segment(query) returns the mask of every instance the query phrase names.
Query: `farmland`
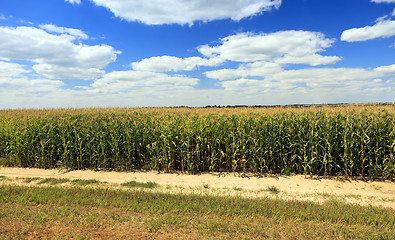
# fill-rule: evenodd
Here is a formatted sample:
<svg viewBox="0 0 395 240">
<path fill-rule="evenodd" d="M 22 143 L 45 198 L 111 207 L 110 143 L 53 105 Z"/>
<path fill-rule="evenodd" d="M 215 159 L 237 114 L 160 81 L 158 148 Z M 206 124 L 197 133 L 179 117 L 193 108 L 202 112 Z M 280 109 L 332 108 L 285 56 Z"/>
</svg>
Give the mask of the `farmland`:
<svg viewBox="0 0 395 240">
<path fill-rule="evenodd" d="M 300 108 L 156 108 L 116 109 L 68 109 L 46 110 L 0 110 L 0 160 L 2 165 L 25 167 L 81 169 L 105 169 L 125 171 L 137 169 L 154 170 L 167 172 L 178 171 L 189 173 L 208 172 L 245 172 L 263 174 L 308 174 L 312 175 L 381 178 L 392 179 L 395 175 L 395 104 L 386 105 L 362 105 L 316 106 Z"/>
<path fill-rule="evenodd" d="M 138 108 L 19 110 L 0 110 L 0 234 L 0 238 L 41 239 L 134 239 L 138 238 L 183 239 L 233 239 L 238 238 L 257 239 L 266 238 L 291 239 L 393 239 L 394 218 L 395 134 L 395 105 L 356 105 L 260 108 Z"/>
</svg>

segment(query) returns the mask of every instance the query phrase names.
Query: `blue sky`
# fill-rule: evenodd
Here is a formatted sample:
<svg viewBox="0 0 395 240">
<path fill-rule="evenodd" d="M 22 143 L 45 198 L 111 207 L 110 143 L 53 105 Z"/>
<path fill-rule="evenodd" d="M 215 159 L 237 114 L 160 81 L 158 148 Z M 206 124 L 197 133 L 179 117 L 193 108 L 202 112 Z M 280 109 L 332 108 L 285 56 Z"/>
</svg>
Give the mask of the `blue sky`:
<svg viewBox="0 0 395 240">
<path fill-rule="evenodd" d="M 129 107 L 162 106 L 252 105 L 395 102 L 395 0 L 187 0 L 5 0 L 0 0 L 0 109 L 30 108 Z"/>
</svg>

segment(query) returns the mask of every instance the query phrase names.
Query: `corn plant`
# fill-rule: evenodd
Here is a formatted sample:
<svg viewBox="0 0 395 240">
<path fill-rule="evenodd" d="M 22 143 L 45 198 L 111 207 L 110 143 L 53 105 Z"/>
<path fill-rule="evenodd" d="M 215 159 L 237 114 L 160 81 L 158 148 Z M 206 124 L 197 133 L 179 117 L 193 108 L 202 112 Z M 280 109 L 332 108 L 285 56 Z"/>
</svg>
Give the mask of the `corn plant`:
<svg viewBox="0 0 395 240">
<path fill-rule="evenodd" d="M 61 167 L 73 169 L 113 169 L 117 170 L 152 169 L 159 171 L 181 171 L 194 173 L 204 171 L 234 171 L 238 172 L 315 174 L 327 176 L 343 175 L 393 178 L 395 174 L 395 109 L 393 105 L 382 109 L 376 106 L 368 107 L 364 106 L 345 108 L 314 108 L 303 110 L 274 109 L 270 112 L 259 109 L 224 110 L 182 109 L 95 109 L 69 110 L 26 110 L 0 111 L 0 159 L 2 164 L 13 166 L 49 168 Z"/>
</svg>

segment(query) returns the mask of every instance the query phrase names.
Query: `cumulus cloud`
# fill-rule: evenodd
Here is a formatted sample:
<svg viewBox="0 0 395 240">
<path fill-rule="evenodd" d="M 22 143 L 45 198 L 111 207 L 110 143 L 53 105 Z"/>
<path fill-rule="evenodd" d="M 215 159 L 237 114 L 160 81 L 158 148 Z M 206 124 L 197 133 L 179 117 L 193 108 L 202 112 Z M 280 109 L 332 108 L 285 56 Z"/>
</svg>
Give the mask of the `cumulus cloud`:
<svg viewBox="0 0 395 240">
<path fill-rule="evenodd" d="M 198 57 L 194 57 L 180 58 L 172 56 L 162 56 L 158 57 L 153 57 L 144 59 L 139 62 L 132 63 L 133 70 L 144 71 L 160 72 L 181 71 L 190 71 L 195 69 L 200 66 L 217 66 L 221 64 L 223 60 L 216 58 L 210 58 L 210 59 Z"/>
<path fill-rule="evenodd" d="M 0 79 L 10 78 L 14 77 L 19 76 L 24 73 L 28 73 L 29 71 L 30 70 L 26 70 L 24 65 L 22 65 L 15 63 L 0 61 Z"/>
<path fill-rule="evenodd" d="M 376 19 L 375 23 L 377 23 L 389 20 L 391 17 L 389 15 L 385 15 Z"/>
<path fill-rule="evenodd" d="M 222 69 L 210 71 L 204 73 L 207 77 L 215 79 L 224 80 L 243 78 L 250 76 L 255 76 L 264 77 L 271 74 L 283 71 L 283 66 L 291 64 L 308 64 L 312 66 L 331 64 L 342 59 L 337 56 L 325 56 L 318 54 L 331 46 L 334 40 L 326 38 L 323 34 L 315 32 L 299 31 L 283 31 L 267 34 L 241 33 L 221 39 L 221 44 L 212 47 L 208 45 L 199 46 L 197 50 L 206 57 L 194 57 L 180 58 L 172 56 L 162 56 L 147 58 L 131 64 L 135 71 L 155 72 L 188 71 L 194 70 L 200 66 L 218 66 L 227 61 L 241 62 L 241 65 L 236 69 Z"/>
<path fill-rule="evenodd" d="M 88 39 L 88 36 L 82 31 L 78 29 L 74 29 L 70 28 L 60 27 L 50 24 L 42 24 L 44 25 L 39 25 L 40 28 L 47 31 L 48 32 L 58 33 L 63 34 L 67 34 L 77 38 L 84 39 Z"/>
<path fill-rule="evenodd" d="M 0 107 L 2 106 L 1 102 L 8 103 L 8 97 L 11 99 L 16 96 L 27 95 L 31 95 L 29 96 L 40 94 L 53 92 L 57 90 L 65 84 L 62 81 L 56 80 L 33 78 L 29 75 L 31 71 L 26 69 L 27 67 L 23 65 L 15 63 L 9 62 L 0 61 Z"/>
<path fill-rule="evenodd" d="M 383 21 L 381 21 L 372 26 L 368 26 L 360 28 L 354 28 L 344 31 L 341 36 L 341 40 L 344 41 L 351 42 L 364 41 L 379 38 L 386 38 L 391 37 L 395 35 L 395 21 L 387 20 Z"/>
<path fill-rule="evenodd" d="M 65 84 L 59 80 L 37 79 L 17 78 L 12 80 L 6 79 L 0 79 L 0 91 L 2 94 L 11 92 L 15 95 L 20 95 L 24 94 L 32 96 L 33 95 L 39 95 L 43 96 L 44 93 L 51 93 L 56 92 Z M 51 101 L 48 98 L 47 101 Z"/>
<path fill-rule="evenodd" d="M 220 84 L 224 89 L 225 91 L 242 93 L 243 95 L 247 97 L 252 95 L 263 94 L 270 94 L 270 92 L 276 91 L 276 89 L 279 85 L 280 84 L 274 82 L 251 79 L 240 78 L 240 79 L 224 81 Z M 284 88 L 287 86 L 283 85 L 280 87 Z"/>
<path fill-rule="evenodd" d="M 378 77 L 388 76 L 391 67 L 384 67 L 386 73 L 360 68 L 314 68 L 283 71 L 267 76 L 264 80 L 241 78 L 233 80 L 222 81 L 220 84 L 227 92 L 234 94 L 235 98 L 239 99 L 251 97 L 251 99 L 257 99 L 262 98 L 268 100 L 267 97 L 270 96 L 280 102 L 279 95 L 286 99 L 292 99 L 292 102 L 338 102 L 353 102 L 349 99 L 357 99 L 362 95 L 366 94 L 364 97 L 366 102 L 366 95 L 377 97 L 378 92 L 382 93 L 385 99 L 391 99 L 391 95 L 395 89 L 394 82 L 390 80 L 384 81 Z"/>
<path fill-rule="evenodd" d="M 72 78 L 83 79 L 93 79 L 99 77 L 104 73 L 101 69 L 105 67 L 110 63 L 116 60 L 118 52 L 108 45 L 97 45 L 91 46 L 79 43 L 74 43 L 75 40 L 85 36 L 81 31 L 74 31 L 68 28 L 60 28 L 53 26 L 44 26 L 44 28 L 51 28 L 51 31 L 66 33 L 61 35 L 51 34 L 41 29 L 33 27 L 0 27 L 0 57 L 4 58 L 30 61 L 37 64 L 32 68 L 39 73 L 49 78 L 62 79 Z"/>
<path fill-rule="evenodd" d="M 181 88 L 190 87 L 198 84 L 199 79 L 194 78 L 190 78 L 182 75 L 170 75 L 162 73 L 147 72 L 139 71 L 115 71 L 105 75 L 101 78 L 95 81 L 91 86 L 94 92 L 114 93 L 115 92 L 142 92 L 168 91 Z"/>
<path fill-rule="evenodd" d="M 67 79 L 92 79 L 96 77 L 101 76 L 105 74 L 105 71 L 101 70 L 97 68 L 86 68 L 74 66 L 75 67 L 66 67 L 57 65 L 49 64 L 38 64 L 31 67 L 38 73 L 39 73 L 48 78 Z"/>
<path fill-rule="evenodd" d="M 280 64 L 271 62 L 253 62 L 255 63 L 242 64 L 236 69 L 222 69 L 205 72 L 206 77 L 214 79 L 223 80 L 242 78 L 246 78 L 250 76 L 260 77 L 264 77 L 279 72 L 284 71 Z"/>
<path fill-rule="evenodd" d="M 296 84 L 303 83 L 310 87 L 315 88 L 342 88 L 352 84 L 356 87 L 357 86 L 365 83 L 366 80 L 375 78 L 380 75 L 372 71 L 361 68 L 308 68 L 310 69 L 290 70 L 281 72 L 271 75 L 268 79 L 279 81 L 290 84 Z"/>
<path fill-rule="evenodd" d="M 88 87 L 82 87 L 78 90 L 65 89 L 61 81 L 44 80 L 36 79 L 29 81 L 23 78 L 24 73 L 19 77 L 14 77 L 12 83 L 0 80 L 0 108 L 20 108 L 32 107 L 36 108 L 51 107 L 114 107 L 149 106 L 176 106 L 185 105 L 192 106 L 217 105 L 233 105 L 242 104 L 255 105 L 300 103 L 369 102 L 392 101 L 395 88 L 395 80 L 392 73 L 393 65 L 376 68 L 372 70 L 361 68 L 315 68 L 296 70 L 290 70 L 274 73 L 264 79 L 241 78 L 218 82 L 220 89 L 195 89 L 198 79 L 183 76 L 160 73 L 133 71 L 118 71 L 109 73 L 98 79 Z"/>
<path fill-rule="evenodd" d="M 182 75 L 173 75 L 161 73 L 138 71 L 117 71 L 109 73 L 98 79 L 89 87 L 85 88 L 88 92 L 102 96 L 122 97 L 122 99 L 133 99 L 134 106 L 143 106 L 152 105 L 156 106 L 183 105 L 200 106 L 204 105 L 251 104 L 273 104 L 300 103 L 342 102 L 375 101 L 389 101 L 395 89 L 394 80 L 395 65 L 383 66 L 374 69 L 356 68 L 311 68 L 295 70 L 283 70 L 279 64 L 271 62 L 242 63 L 238 69 L 221 69 L 210 73 L 217 74 L 217 79 L 222 74 L 223 80 L 217 84 L 222 89 L 198 89 L 194 88 L 200 80 Z M 265 76 L 262 78 L 250 78 L 253 74 Z"/>
<path fill-rule="evenodd" d="M 331 46 L 334 40 L 325 38 L 323 34 L 315 32 L 299 31 L 283 31 L 267 34 L 240 33 L 221 39 L 221 44 L 211 47 L 207 45 L 200 46 L 196 49 L 206 57 L 194 57 L 180 58 L 172 56 L 162 56 L 147 58 L 131 64 L 133 69 L 137 71 L 154 72 L 189 71 L 194 70 L 200 66 L 218 66 L 227 61 L 239 62 L 243 63 L 236 69 L 222 69 L 210 71 L 204 73 L 207 77 L 215 79 L 224 80 L 240 78 L 245 78 L 249 76 L 257 76 L 264 77 L 267 75 L 282 71 L 284 65 L 293 64 L 308 64 L 312 66 L 331 64 L 342 59 L 337 56 L 323 56 L 318 53 Z"/>
<path fill-rule="evenodd" d="M 375 72 L 385 75 L 394 75 L 395 77 L 395 64 L 392 65 L 384 66 L 379 67 L 374 69 Z"/>
<path fill-rule="evenodd" d="M 114 15 L 128 21 L 138 21 L 148 25 L 169 24 L 192 24 L 196 21 L 211 21 L 221 19 L 231 19 L 237 21 L 247 17 L 256 15 L 266 11 L 279 8 L 282 0 L 218 0 L 214 1 L 202 0 L 150 0 L 152 1 L 140 0 L 127 1 L 121 0 L 92 0 L 96 5 L 105 7 L 115 14 Z M 80 1 L 68 0 L 70 2 L 78 2 Z"/>
<path fill-rule="evenodd" d="M 314 66 L 324 64 L 334 63 L 342 59 L 336 56 L 324 57 L 316 53 L 321 52 L 326 48 L 331 46 L 334 40 L 326 38 L 322 33 L 303 31 L 281 31 L 276 33 L 265 34 L 241 33 L 221 39 L 222 44 L 218 46 L 212 46 L 204 45 L 198 48 L 199 52 L 207 57 L 213 58 L 214 57 L 237 62 L 273 61 L 285 64 L 289 63 L 308 64 Z"/>
</svg>

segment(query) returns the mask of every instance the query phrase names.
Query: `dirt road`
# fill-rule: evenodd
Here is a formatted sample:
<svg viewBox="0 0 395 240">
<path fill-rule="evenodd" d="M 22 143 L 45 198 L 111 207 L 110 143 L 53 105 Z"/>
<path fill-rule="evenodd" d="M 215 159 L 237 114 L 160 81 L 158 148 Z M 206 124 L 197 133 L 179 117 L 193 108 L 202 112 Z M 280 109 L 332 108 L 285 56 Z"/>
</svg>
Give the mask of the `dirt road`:
<svg viewBox="0 0 395 240">
<path fill-rule="evenodd" d="M 4 176 L 11 181 L 0 181 L 0 184 L 24 184 L 23 179 L 30 178 L 66 178 L 71 180 L 78 179 L 88 180 L 89 179 L 94 179 L 102 182 L 106 182 L 107 186 L 120 186 L 120 184 L 131 181 L 144 182 L 154 182 L 161 186 L 154 191 L 213 194 L 216 195 L 240 195 L 244 197 L 269 197 L 287 199 L 309 200 L 319 202 L 333 199 L 357 204 L 389 207 L 395 209 L 395 183 L 390 181 L 375 181 L 347 180 L 343 178 L 328 179 L 315 177 L 306 177 L 302 175 L 285 176 L 269 175 L 264 176 L 244 175 L 236 173 L 207 173 L 196 175 L 181 174 L 173 173 L 174 174 L 151 172 L 117 172 L 85 170 L 69 171 L 57 169 L 53 170 L 49 170 L 30 168 L 16 168 L 0 167 L 0 176 Z"/>
</svg>

